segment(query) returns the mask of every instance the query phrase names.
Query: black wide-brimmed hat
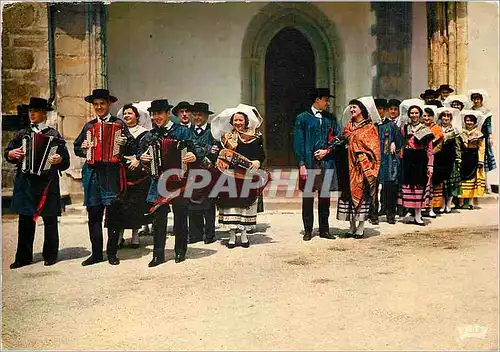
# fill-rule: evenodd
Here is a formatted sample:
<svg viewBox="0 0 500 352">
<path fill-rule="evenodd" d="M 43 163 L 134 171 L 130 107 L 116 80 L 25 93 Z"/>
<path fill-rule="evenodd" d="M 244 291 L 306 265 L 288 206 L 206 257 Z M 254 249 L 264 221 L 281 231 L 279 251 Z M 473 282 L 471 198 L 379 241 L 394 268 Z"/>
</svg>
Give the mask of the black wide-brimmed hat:
<svg viewBox="0 0 500 352">
<path fill-rule="evenodd" d="M 432 89 L 426 89 L 424 93 L 420 94 L 420 98 L 425 99 L 425 97 L 433 97 L 437 98 L 437 97 L 439 93 L 436 91 Z"/>
<path fill-rule="evenodd" d="M 310 96 L 312 99 L 326 97 L 334 97 L 334 95 L 331 95 L 330 90 L 329 88 L 312 88 L 310 92 Z"/>
<path fill-rule="evenodd" d="M 53 109 L 46 99 L 37 97 L 31 97 L 30 99 L 30 103 L 26 106 L 28 110 L 31 109 L 49 111 L 53 111 Z"/>
<path fill-rule="evenodd" d="M 195 102 L 193 106 L 191 111 L 196 112 L 205 113 L 211 115 L 209 114 L 214 114 L 213 112 L 209 110 L 209 104 L 202 102 Z"/>
<path fill-rule="evenodd" d="M 387 103 L 388 104 L 387 100 L 382 98 L 376 98 L 378 99 L 374 99 L 377 109 L 380 108 L 386 108 L 388 107 Z"/>
<path fill-rule="evenodd" d="M 188 111 L 192 111 L 193 106 L 188 102 L 186 101 L 180 101 L 172 110 L 172 114 L 176 116 L 177 116 L 178 111 L 182 109 L 187 109 Z"/>
<path fill-rule="evenodd" d="M 103 99 L 108 100 L 113 103 L 119 100 L 115 97 L 111 95 L 110 96 L 109 90 L 105 89 L 94 89 L 91 95 L 85 97 L 84 100 L 89 103 L 91 103 L 96 99 Z"/>
<path fill-rule="evenodd" d="M 161 99 L 157 100 L 153 100 L 151 103 L 151 105 L 147 110 L 150 112 L 157 112 L 164 111 L 166 112 L 170 110 L 173 106 L 174 105 L 170 105 L 167 99 Z"/>
<path fill-rule="evenodd" d="M 454 88 L 453 90 L 449 85 L 450 84 L 442 84 L 444 85 L 440 85 L 440 86 L 437 90 L 436 92 L 440 93 L 441 91 L 446 90 L 450 92 L 450 93 L 454 92 Z"/>
<path fill-rule="evenodd" d="M 401 101 L 397 99 L 390 99 L 387 104 L 388 108 L 393 107 L 391 106 L 395 106 L 399 108 L 400 104 L 401 106 Z"/>
</svg>

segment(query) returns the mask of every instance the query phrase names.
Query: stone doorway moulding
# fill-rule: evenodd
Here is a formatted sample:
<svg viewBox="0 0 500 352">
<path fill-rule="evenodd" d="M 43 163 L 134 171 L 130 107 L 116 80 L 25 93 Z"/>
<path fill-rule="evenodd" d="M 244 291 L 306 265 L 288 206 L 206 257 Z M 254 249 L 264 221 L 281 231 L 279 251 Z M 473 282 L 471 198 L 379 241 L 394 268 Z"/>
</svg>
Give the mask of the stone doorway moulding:
<svg viewBox="0 0 500 352">
<path fill-rule="evenodd" d="M 345 93 L 343 75 L 343 56 L 342 47 L 336 26 L 329 19 L 326 15 L 313 4 L 303 3 L 269 3 L 260 10 L 251 21 L 246 30 L 242 45 L 241 78 L 241 102 L 256 106 L 265 119 L 266 115 L 265 106 L 265 58 L 268 46 L 275 35 L 286 27 L 295 28 L 305 36 L 311 45 L 314 53 L 316 73 L 316 87 L 329 87 L 334 97 L 331 102 L 331 109 L 334 114 L 339 116 L 345 103 Z M 265 123 L 262 126 L 264 137 L 266 137 Z M 268 138 L 264 138 L 265 145 Z"/>
</svg>

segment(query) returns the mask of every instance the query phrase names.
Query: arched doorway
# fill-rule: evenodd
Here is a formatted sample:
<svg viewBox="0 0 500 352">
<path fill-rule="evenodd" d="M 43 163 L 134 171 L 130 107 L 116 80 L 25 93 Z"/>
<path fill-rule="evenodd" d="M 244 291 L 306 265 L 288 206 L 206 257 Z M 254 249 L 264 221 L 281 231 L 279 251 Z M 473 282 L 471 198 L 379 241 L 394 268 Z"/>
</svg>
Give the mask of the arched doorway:
<svg viewBox="0 0 500 352">
<path fill-rule="evenodd" d="M 267 155 L 268 165 L 277 166 L 289 166 L 296 165 L 293 153 L 293 127 L 296 116 L 311 103 L 307 100 L 307 94 L 310 89 L 315 87 L 315 59 L 313 50 L 307 38 L 297 29 L 288 27 L 281 30 L 271 41 L 267 49 L 265 61 L 265 97 L 266 125 Z"/>
<path fill-rule="evenodd" d="M 340 114 L 346 102 L 345 91 L 343 79 L 343 68 L 344 56 L 337 27 L 316 5 L 308 3 L 273 3 L 266 4 L 252 19 L 246 30 L 242 45 L 241 76 L 242 91 L 241 102 L 256 106 L 264 118 L 262 129 L 267 157 L 266 163 L 268 167 L 290 164 L 290 154 L 294 165 L 293 150 L 287 150 L 285 160 L 278 160 L 274 152 L 277 148 L 272 131 L 267 132 L 267 128 L 281 122 L 274 117 L 274 123 L 267 123 L 269 118 L 273 119 L 272 102 L 268 105 L 269 95 L 267 85 L 269 81 L 266 77 L 266 58 L 271 47 L 271 42 L 282 35 L 294 35 L 303 42 L 305 38 L 313 53 L 313 59 L 307 60 L 315 67 L 312 76 L 315 87 L 328 87 L 335 97 L 331 102 L 331 109 L 336 115 Z M 287 128 L 293 128 L 293 121 L 289 121 Z M 272 108 L 268 117 L 267 108 Z M 280 143 L 285 145 L 284 149 L 287 143 L 282 141 Z M 292 34 L 291 29 L 296 30 Z M 280 62 L 274 62 L 276 66 Z M 299 31 L 302 37 L 298 36 Z"/>
</svg>

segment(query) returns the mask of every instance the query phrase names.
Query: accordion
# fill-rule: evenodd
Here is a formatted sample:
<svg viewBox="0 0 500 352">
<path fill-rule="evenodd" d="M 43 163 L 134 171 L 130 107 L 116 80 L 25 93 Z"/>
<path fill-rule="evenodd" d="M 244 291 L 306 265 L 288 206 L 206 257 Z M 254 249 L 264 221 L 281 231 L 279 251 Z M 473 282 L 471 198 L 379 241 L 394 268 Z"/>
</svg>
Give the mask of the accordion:
<svg viewBox="0 0 500 352">
<path fill-rule="evenodd" d="M 50 157 L 57 153 L 58 146 L 63 146 L 65 142 L 61 139 L 53 136 L 50 136 L 39 133 L 32 132 L 22 137 L 22 147 L 25 154 L 21 167 L 21 171 L 26 174 L 43 175 L 50 173 L 52 165 L 49 161 Z"/>
<path fill-rule="evenodd" d="M 150 144 L 146 152 L 148 154 L 152 156 L 152 160 L 149 166 L 149 172 L 151 176 L 158 177 L 165 171 L 169 169 L 181 169 L 184 173 L 187 169 L 186 164 L 182 163 L 182 159 L 187 151 L 183 142 L 173 139 L 163 138 L 157 140 Z"/>
<path fill-rule="evenodd" d="M 86 139 L 90 146 L 87 150 L 86 162 L 91 165 L 98 163 L 120 163 L 120 146 L 117 141 L 121 137 L 122 127 L 121 123 L 111 122 L 95 122 L 87 131 Z"/>
</svg>

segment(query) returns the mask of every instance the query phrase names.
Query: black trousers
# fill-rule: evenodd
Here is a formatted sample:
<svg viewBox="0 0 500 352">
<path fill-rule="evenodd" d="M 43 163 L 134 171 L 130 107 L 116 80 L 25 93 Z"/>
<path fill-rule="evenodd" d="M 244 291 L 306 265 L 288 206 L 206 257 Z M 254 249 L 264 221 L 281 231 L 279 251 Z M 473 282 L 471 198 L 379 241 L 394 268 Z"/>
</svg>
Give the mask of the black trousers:
<svg viewBox="0 0 500 352">
<path fill-rule="evenodd" d="M 105 209 L 105 205 L 100 205 L 96 206 L 87 206 L 88 216 L 88 225 L 92 249 L 92 257 L 98 260 L 102 260 L 103 256 L 103 230 L 102 223 Z M 116 256 L 118 251 L 119 229 L 112 228 L 108 228 L 108 237 L 106 250 L 108 258 Z"/>
<path fill-rule="evenodd" d="M 15 261 L 22 264 L 30 264 L 33 260 L 33 247 L 36 227 L 36 223 L 33 219 L 33 216 L 20 215 L 18 223 L 18 240 L 17 249 L 15 257 Z M 44 228 L 44 241 L 42 253 L 44 260 L 56 260 L 57 258 L 59 245 L 59 240 L 57 216 L 43 216 Z"/>
<path fill-rule="evenodd" d="M 188 237 L 187 211 L 188 209 L 187 200 L 183 199 L 173 200 L 172 204 L 174 219 L 175 251 L 176 255 L 185 255 L 187 251 Z M 166 234 L 168 218 L 167 206 L 163 206 L 155 211 L 153 223 L 153 254 L 155 257 L 164 258 L 164 255 L 166 243 Z"/>
<path fill-rule="evenodd" d="M 376 191 L 374 199 L 370 206 L 370 211 L 369 216 L 370 220 L 378 220 L 379 216 L 378 214 L 379 204 L 379 193 L 378 191 L 379 183 L 377 179 Z M 381 195 L 382 207 L 384 207 L 384 197 L 382 193 Z"/>
<path fill-rule="evenodd" d="M 382 190 L 381 197 L 383 201 L 382 206 L 385 210 L 388 219 L 395 219 L 397 211 L 398 183 L 388 182 L 390 183 L 382 183 Z"/>
<path fill-rule="evenodd" d="M 330 213 L 330 197 L 324 198 L 320 197 L 318 191 L 318 207 L 319 225 L 319 229 L 320 233 L 329 231 L 329 224 L 328 220 Z M 314 221 L 313 207 L 314 201 L 313 197 L 302 197 L 302 218 L 305 232 L 312 232 Z"/>
<path fill-rule="evenodd" d="M 205 238 L 207 239 L 211 239 L 215 238 L 215 226 L 216 208 L 214 202 L 210 202 L 209 208 L 204 210 L 189 210 L 189 239 L 192 241 L 201 241 Z"/>
</svg>

